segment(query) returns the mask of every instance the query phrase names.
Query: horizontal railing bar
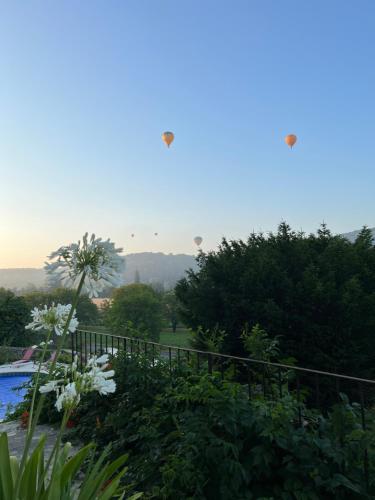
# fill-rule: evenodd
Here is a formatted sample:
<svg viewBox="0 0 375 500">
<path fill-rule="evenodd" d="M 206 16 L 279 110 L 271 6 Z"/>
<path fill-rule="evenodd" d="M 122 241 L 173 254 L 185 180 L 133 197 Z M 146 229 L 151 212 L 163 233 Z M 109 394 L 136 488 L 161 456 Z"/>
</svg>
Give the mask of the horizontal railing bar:
<svg viewBox="0 0 375 500">
<path fill-rule="evenodd" d="M 141 342 L 156 346 L 163 347 L 163 348 L 195 353 L 223 358 L 247 363 L 251 363 L 290 370 L 290 369 L 305 373 L 310 373 L 318 375 L 347 380 L 354 382 L 365 383 L 375 385 L 375 380 L 358 378 L 340 374 L 295 366 L 278 363 L 274 363 L 250 358 L 246 358 L 208 351 L 203 351 L 190 348 L 174 346 L 150 341 L 134 337 L 119 336 L 106 333 L 91 331 L 97 335 L 128 340 L 136 342 Z M 90 333 L 89 330 L 81 330 L 82 329 L 76 331 Z"/>
</svg>

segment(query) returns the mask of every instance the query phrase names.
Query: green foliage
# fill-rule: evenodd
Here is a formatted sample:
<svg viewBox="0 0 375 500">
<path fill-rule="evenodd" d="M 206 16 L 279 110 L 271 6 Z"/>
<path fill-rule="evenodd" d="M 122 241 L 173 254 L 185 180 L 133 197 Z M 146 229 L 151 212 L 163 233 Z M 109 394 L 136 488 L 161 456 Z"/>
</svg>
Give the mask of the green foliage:
<svg viewBox="0 0 375 500">
<path fill-rule="evenodd" d="M 216 324 L 215 327 L 211 329 L 204 329 L 198 326 L 197 330 L 192 332 L 191 345 L 194 349 L 205 351 L 214 352 L 221 352 L 226 334 L 224 330 L 221 330 Z"/>
<path fill-rule="evenodd" d="M 104 500 L 111 500 L 119 489 L 120 482 L 126 471 L 124 464 L 128 458 L 125 454 L 112 463 L 108 463 L 109 448 L 107 447 L 96 462 L 91 459 L 83 479 L 80 478 L 79 488 L 73 483 L 81 473 L 84 462 L 90 458 L 93 446 L 88 445 L 69 458 L 70 445 L 66 444 L 58 454 L 55 468 L 51 477 L 45 474 L 45 467 L 44 451 L 46 438 L 43 436 L 28 459 L 22 475 L 18 477 L 20 465 L 16 457 L 10 456 L 7 436 L 4 432 L 0 437 L 0 500 L 93 500 L 97 499 Z M 17 478 L 20 482 L 20 487 L 18 495 L 16 492 Z M 134 500 L 141 496 L 137 493 L 128 500 Z M 125 494 L 121 494 L 121 498 L 125 498 Z"/>
<path fill-rule="evenodd" d="M 19 357 L 16 353 L 9 348 L 5 340 L 1 346 L 0 344 L 0 365 L 12 362 L 17 360 Z"/>
<path fill-rule="evenodd" d="M 100 448 L 112 440 L 114 454 L 129 453 L 128 486 L 145 492 L 145 498 L 176 499 L 273 499 L 300 500 L 374 498 L 374 435 L 362 430 L 358 408 L 349 404 L 347 399 L 333 407 L 326 417 L 303 409 L 304 425 L 298 426 L 298 411 L 301 407 L 288 392 L 278 402 L 266 401 L 260 395 L 249 402 L 246 388 L 239 384 L 222 381 L 219 376 L 200 375 L 186 367 L 175 368 L 172 378 L 167 363 L 142 356 L 130 356 L 122 354 L 114 363 L 118 391 L 98 406 L 96 398 L 89 396 L 83 400 L 76 417 L 78 424 L 68 439 L 76 436 L 85 441 L 95 440 Z M 371 494 L 366 496 L 363 469 L 364 448 L 367 447 L 370 466 Z"/>
<path fill-rule="evenodd" d="M 57 288 L 49 292 L 39 291 L 30 292 L 24 295 L 24 299 L 30 311 L 33 307 L 42 307 L 45 305 L 50 306 L 54 303 L 68 304 L 72 304 L 75 294 L 75 290 L 67 288 Z M 99 314 L 98 309 L 94 303 L 90 299 L 87 295 L 81 294 L 78 300 L 76 311 L 77 318 L 82 325 L 90 325 L 98 323 Z"/>
<path fill-rule="evenodd" d="M 280 354 L 278 338 L 271 339 L 268 335 L 266 331 L 261 328 L 259 324 L 257 324 L 249 331 L 247 325 L 242 333 L 241 338 L 243 342 L 245 350 L 250 354 L 250 358 L 269 362 L 278 360 Z"/>
<path fill-rule="evenodd" d="M 207 254 L 200 253 L 197 258 L 199 270 L 189 272 L 187 278 L 180 281 L 176 288 L 176 295 L 182 306 L 181 312 L 184 322 L 195 331 L 200 325 L 205 331 L 217 326 L 227 332 L 224 344 L 225 352 L 242 356 L 244 350 L 240 337 L 245 325 L 253 326 L 260 323 L 272 338 L 280 336 L 281 357 L 295 357 L 302 366 L 372 378 L 375 376 L 375 367 L 372 354 L 375 348 L 375 250 L 369 229 L 364 228 L 354 244 L 339 236 L 335 236 L 323 225 L 316 235 L 306 235 L 292 231 L 287 224 L 281 223 L 277 233 L 266 236 L 253 234 L 245 241 L 228 241 L 224 239 L 218 251 Z"/>
<path fill-rule="evenodd" d="M 106 313 L 106 318 L 108 325 L 113 332 L 120 335 L 132 335 L 135 331 L 135 335 L 149 340 L 158 341 L 162 325 L 162 302 L 159 294 L 154 291 L 151 287 L 143 284 L 131 284 L 114 290 L 110 306 Z"/>
<path fill-rule="evenodd" d="M 13 292 L 0 287 L 0 342 L 8 345 L 19 346 L 23 347 L 32 344 L 35 336 L 29 331 L 25 329 L 26 324 L 30 321 L 30 311 L 24 299 L 15 295 Z"/>
</svg>

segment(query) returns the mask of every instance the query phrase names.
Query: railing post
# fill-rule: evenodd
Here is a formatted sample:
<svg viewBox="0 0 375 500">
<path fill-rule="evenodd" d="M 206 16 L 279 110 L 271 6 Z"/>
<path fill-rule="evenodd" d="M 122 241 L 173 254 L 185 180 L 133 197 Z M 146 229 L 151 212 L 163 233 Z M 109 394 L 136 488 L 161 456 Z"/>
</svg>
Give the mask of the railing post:
<svg viewBox="0 0 375 500">
<path fill-rule="evenodd" d="M 302 418 L 300 400 L 300 380 L 298 372 L 297 374 L 297 393 L 298 411 L 298 415 L 299 425 L 302 426 Z"/>
<path fill-rule="evenodd" d="M 279 396 L 281 399 L 283 395 L 282 388 L 282 383 L 281 370 L 279 367 L 278 372 L 278 378 L 279 392 Z"/>
<path fill-rule="evenodd" d="M 208 373 L 211 374 L 212 374 L 212 355 L 210 354 L 208 354 Z"/>
<path fill-rule="evenodd" d="M 359 383 L 360 408 L 361 408 L 361 416 L 362 428 L 365 432 L 367 428 L 366 424 L 365 409 L 365 403 L 362 383 Z M 366 488 L 367 492 L 369 488 L 369 470 L 368 455 L 368 451 L 367 446 L 364 451 L 364 472 Z"/>
<path fill-rule="evenodd" d="M 74 340 L 75 332 L 72 332 L 71 335 L 71 353 L 72 365 L 74 361 L 75 352 L 74 354 Z"/>
</svg>

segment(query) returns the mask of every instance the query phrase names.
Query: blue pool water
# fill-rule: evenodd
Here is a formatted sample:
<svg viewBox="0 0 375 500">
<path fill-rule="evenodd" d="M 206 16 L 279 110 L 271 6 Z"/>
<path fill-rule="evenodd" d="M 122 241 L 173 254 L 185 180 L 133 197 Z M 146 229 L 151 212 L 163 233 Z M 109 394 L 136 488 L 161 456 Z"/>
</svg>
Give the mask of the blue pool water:
<svg viewBox="0 0 375 500">
<path fill-rule="evenodd" d="M 19 387 L 30 379 L 30 374 L 18 374 L 16 375 L 0 375 L 0 420 L 4 418 L 8 405 L 14 405 L 22 401 L 25 389 L 15 391 L 13 388 Z"/>
</svg>

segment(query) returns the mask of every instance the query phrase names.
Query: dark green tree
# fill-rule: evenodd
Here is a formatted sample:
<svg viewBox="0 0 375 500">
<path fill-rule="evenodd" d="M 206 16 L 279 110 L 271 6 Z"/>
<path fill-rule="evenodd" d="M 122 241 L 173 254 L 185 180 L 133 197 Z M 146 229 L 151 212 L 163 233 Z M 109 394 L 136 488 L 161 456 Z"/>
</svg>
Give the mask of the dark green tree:
<svg viewBox="0 0 375 500">
<path fill-rule="evenodd" d="M 179 282 L 176 288 L 176 295 L 182 305 L 181 313 L 184 321 L 195 330 L 199 327 L 209 330 L 217 325 L 226 332 L 224 349 L 231 354 L 244 354 L 240 336 L 246 324 L 250 329 L 258 323 L 272 338 L 279 336 L 281 356 L 296 358 L 299 365 L 360 376 L 375 377 L 375 365 L 373 355 L 375 348 L 375 254 L 370 230 L 363 228 L 354 244 L 339 236 L 333 236 L 324 224 L 314 236 L 294 232 L 286 223 L 281 223 L 276 234 L 251 234 L 247 241 L 228 241 L 224 238 L 217 252 L 207 254 L 201 253 L 197 258 L 199 268 L 197 272 L 190 271 L 187 277 Z"/>
<path fill-rule="evenodd" d="M 25 330 L 25 326 L 31 321 L 30 310 L 22 297 L 18 297 L 12 292 L 3 288 L 0 288 L 0 343 L 21 347 L 25 347 L 33 343 L 35 335 L 29 330 Z"/>
<path fill-rule="evenodd" d="M 106 317 L 109 326 L 115 333 L 125 335 L 129 333 L 148 339 L 155 341 L 159 340 L 163 317 L 163 308 L 160 295 L 153 290 L 150 286 L 143 284 L 131 284 L 114 290 L 111 304 L 107 312 Z"/>
</svg>

